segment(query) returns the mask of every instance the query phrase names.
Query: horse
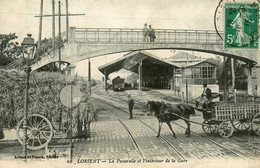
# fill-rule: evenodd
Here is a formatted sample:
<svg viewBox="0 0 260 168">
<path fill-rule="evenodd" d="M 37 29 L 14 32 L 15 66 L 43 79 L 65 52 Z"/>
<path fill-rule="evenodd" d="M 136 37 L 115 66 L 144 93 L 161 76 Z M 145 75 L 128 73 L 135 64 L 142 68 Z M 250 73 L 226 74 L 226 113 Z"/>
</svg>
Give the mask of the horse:
<svg viewBox="0 0 260 168">
<path fill-rule="evenodd" d="M 184 120 L 185 124 L 186 122 L 187 128 L 185 132 L 186 137 L 189 137 L 190 135 L 190 124 L 189 119 L 190 115 L 194 115 L 195 113 L 195 111 L 193 107 L 186 104 L 172 104 L 174 105 L 167 103 L 166 105 L 164 102 L 154 101 L 149 101 L 149 99 L 146 106 L 148 111 L 153 112 L 157 118 L 159 123 L 159 127 L 157 137 L 156 135 L 157 138 L 160 137 L 160 133 L 162 125 L 163 122 L 167 123 L 167 124 L 171 131 L 174 137 L 176 138 L 176 136 L 174 132 L 170 123 L 172 121 L 173 121 L 177 120 L 181 118 L 185 118 Z"/>
</svg>

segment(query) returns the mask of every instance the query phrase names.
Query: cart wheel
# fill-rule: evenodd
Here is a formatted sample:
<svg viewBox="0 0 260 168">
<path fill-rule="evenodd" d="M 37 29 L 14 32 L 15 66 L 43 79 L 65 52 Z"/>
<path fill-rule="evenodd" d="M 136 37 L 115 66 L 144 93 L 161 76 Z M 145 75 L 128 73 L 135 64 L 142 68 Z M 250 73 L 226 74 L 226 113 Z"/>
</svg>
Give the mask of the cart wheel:
<svg viewBox="0 0 260 168">
<path fill-rule="evenodd" d="M 218 131 L 221 136 L 226 138 L 230 137 L 233 133 L 233 128 L 231 122 L 227 121 L 228 122 L 222 122 L 218 127 Z"/>
<path fill-rule="evenodd" d="M 204 124 L 208 124 L 206 125 L 202 125 L 202 128 L 204 132 L 208 134 L 212 133 L 216 130 L 215 127 L 216 126 L 211 126 L 211 123 L 210 125 L 208 120 L 206 120 L 202 123 Z"/>
<path fill-rule="evenodd" d="M 252 122 L 252 128 L 254 132 L 258 135 L 260 135 L 260 113 L 258 114 L 256 114 L 253 119 Z"/>
<path fill-rule="evenodd" d="M 38 150 L 44 148 L 51 140 L 53 138 L 54 132 L 52 125 L 49 120 L 45 117 L 41 115 L 37 114 L 34 114 L 28 117 L 27 127 L 28 125 L 27 134 L 27 148 L 31 150 Z M 16 132 L 18 140 L 22 145 L 23 143 L 24 134 L 23 129 L 24 119 L 22 119 L 19 123 Z"/>
<path fill-rule="evenodd" d="M 241 119 L 243 120 L 237 120 L 231 121 L 232 126 L 237 130 L 241 131 L 245 131 L 249 129 L 250 128 L 250 124 L 249 120 L 245 119 Z"/>
</svg>

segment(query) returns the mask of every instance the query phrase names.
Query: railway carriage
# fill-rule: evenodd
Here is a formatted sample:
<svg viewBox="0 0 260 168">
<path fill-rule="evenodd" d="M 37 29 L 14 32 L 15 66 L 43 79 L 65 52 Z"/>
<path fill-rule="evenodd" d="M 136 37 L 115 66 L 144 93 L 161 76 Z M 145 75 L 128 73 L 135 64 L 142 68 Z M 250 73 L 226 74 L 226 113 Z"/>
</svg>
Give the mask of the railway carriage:
<svg viewBox="0 0 260 168">
<path fill-rule="evenodd" d="M 125 89 L 125 84 L 124 79 L 119 77 L 118 75 L 117 77 L 112 80 L 112 84 L 114 92 L 115 91 L 124 91 Z"/>
</svg>

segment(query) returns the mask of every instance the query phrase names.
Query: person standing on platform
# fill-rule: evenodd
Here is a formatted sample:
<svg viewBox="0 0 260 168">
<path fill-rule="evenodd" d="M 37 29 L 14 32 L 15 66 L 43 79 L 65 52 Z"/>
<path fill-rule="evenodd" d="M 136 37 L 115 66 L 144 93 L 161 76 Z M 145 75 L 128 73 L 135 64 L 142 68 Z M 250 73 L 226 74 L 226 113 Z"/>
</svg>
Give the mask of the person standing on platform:
<svg viewBox="0 0 260 168">
<path fill-rule="evenodd" d="M 133 113 L 134 101 L 131 97 L 131 95 L 128 95 L 128 104 L 130 115 L 130 119 L 133 119 Z"/>
<path fill-rule="evenodd" d="M 154 42 L 154 41 L 156 38 L 154 29 L 150 26 L 152 25 L 149 25 L 149 29 L 148 30 L 149 32 L 150 42 Z"/>
<path fill-rule="evenodd" d="M 149 33 L 146 22 L 144 25 L 143 32 L 143 42 L 149 42 Z"/>
</svg>

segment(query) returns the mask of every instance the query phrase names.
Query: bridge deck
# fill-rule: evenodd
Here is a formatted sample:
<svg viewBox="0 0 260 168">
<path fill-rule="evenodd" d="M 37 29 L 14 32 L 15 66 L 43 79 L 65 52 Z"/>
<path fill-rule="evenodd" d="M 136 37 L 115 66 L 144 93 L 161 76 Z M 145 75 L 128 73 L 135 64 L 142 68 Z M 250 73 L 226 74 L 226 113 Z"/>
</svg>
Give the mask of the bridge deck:
<svg viewBox="0 0 260 168">
<path fill-rule="evenodd" d="M 114 28 L 110 29 L 102 28 L 77 28 L 75 29 L 71 29 L 73 32 L 71 39 L 80 42 L 101 42 L 118 43 L 116 42 L 125 43 L 123 42 L 130 43 L 140 43 L 144 42 L 144 38 L 142 29 L 126 29 Z M 160 29 L 155 29 L 155 34 L 156 36 L 155 43 L 216 43 L 221 44 L 223 42 L 215 31 L 209 30 L 180 30 Z"/>
<path fill-rule="evenodd" d="M 258 51 L 252 50 L 223 50 L 223 41 L 214 30 L 182 30 L 160 29 L 155 29 L 155 33 L 156 37 L 155 42 L 144 42 L 143 31 L 142 29 L 116 28 L 78 28 L 72 27 L 69 31 L 69 38 L 68 43 L 64 45 L 61 50 L 61 61 L 69 62 L 73 64 L 86 59 L 109 54 L 131 51 L 137 51 L 151 49 L 169 49 L 186 50 L 210 53 L 238 59 L 245 62 L 255 65 L 257 62 L 257 57 Z M 34 70 L 49 63 L 59 61 L 58 51 L 54 53 L 50 53 L 50 55 L 46 57 L 42 57 L 42 59 L 32 66 Z"/>
</svg>

